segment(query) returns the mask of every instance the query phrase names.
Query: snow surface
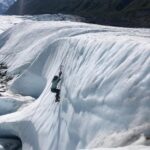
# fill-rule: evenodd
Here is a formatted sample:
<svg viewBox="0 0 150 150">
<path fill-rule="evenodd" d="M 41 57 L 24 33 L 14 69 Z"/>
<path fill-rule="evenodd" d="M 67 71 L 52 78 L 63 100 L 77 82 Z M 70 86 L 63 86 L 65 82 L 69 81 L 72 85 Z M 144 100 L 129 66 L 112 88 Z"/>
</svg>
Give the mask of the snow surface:
<svg viewBox="0 0 150 150">
<path fill-rule="evenodd" d="M 0 115 L 6 114 L 7 113 L 11 113 L 11 112 L 16 110 L 20 107 L 21 103 L 19 104 L 18 100 L 16 103 L 14 99 L 12 99 L 10 100 L 9 98 L 5 97 L 2 98 L 0 98 Z"/>
<path fill-rule="evenodd" d="M 111 150 L 115 149 L 120 150 L 129 150 L 133 149 L 140 150 L 146 150 L 150 149 L 150 143 L 149 139 L 150 135 L 150 71 L 150 29 L 135 29 L 117 28 L 64 21 L 53 21 L 49 22 L 45 21 L 35 22 L 25 22 L 17 25 L 0 35 L 0 61 L 6 62 L 9 67 L 9 73 L 19 75 L 10 86 L 10 90 L 16 94 L 24 96 L 31 96 L 37 99 L 32 104 L 24 108 L 18 112 L 6 115 L 0 117 L 0 135 L 15 135 L 20 138 L 23 144 L 23 150 L 69 150 L 86 149 Z M 55 95 L 50 92 L 51 81 L 54 75 L 58 74 L 60 65 L 63 65 L 63 75 L 61 89 L 61 103 L 54 103 Z"/>
<path fill-rule="evenodd" d="M 149 147 L 146 147 L 146 146 L 141 146 L 140 144 L 138 147 L 137 146 L 128 146 L 128 147 L 122 147 L 122 148 L 120 147 L 120 148 L 98 148 L 98 149 L 92 149 L 92 150 L 149 150 Z M 88 149 L 84 149 L 84 150 L 88 150 Z M 83 150 L 83 149 L 82 149 Z"/>
<path fill-rule="evenodd" d="M 43 15 L 27 16 L 28 15 L 22 16 L 14 16 L 0 15 L 0 33 L 2 33 L 13 26 L 19 23 L 25 22 L 38 21 L 64 21 L 62 20 L 69 21 L 73 21 L 80 22 L 85 21 L 85 19 L 81 17 L 69 15 L 59 14 L 52 14 L 54 15 L 49 14 L 45 14 Z"/>
</svg>

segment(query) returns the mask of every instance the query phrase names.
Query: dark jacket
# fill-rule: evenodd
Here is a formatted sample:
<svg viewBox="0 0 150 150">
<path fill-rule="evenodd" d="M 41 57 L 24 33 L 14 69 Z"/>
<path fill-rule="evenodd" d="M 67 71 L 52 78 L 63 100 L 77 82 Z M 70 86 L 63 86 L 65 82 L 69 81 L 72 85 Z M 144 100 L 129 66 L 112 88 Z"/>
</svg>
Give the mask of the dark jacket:
<svg viewBox="0 0 150 150">
<path fill-rule="evenodd" d="M 53 80 L 52 81 L 51 91 L 55 90 L 56 88 L 57 90 L 57 86 L 60 80 L 61 80 L 59 76 L 54 76 Z"/>
</svg>

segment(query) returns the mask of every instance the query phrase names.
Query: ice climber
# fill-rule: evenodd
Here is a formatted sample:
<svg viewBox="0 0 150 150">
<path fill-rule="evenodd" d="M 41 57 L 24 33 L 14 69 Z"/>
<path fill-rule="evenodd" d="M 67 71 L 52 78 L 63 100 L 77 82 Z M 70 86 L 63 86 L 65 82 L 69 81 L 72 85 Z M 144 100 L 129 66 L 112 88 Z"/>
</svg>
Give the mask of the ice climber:
<svg viewBox="0 0 150 150">
<path fill-rule="evenodd" d="M 56 97 L 55 102 L 59 102 L 60 100 L 60 89 L 58 89 L 58 83 L 59 83 L 61 79 L 62 71 L 60 71 L 59 74 L 59 76 L 54 75 L 56 76 L 54 76 L 52 81 L 51 92 L 56 93 Z"/>
</svg>

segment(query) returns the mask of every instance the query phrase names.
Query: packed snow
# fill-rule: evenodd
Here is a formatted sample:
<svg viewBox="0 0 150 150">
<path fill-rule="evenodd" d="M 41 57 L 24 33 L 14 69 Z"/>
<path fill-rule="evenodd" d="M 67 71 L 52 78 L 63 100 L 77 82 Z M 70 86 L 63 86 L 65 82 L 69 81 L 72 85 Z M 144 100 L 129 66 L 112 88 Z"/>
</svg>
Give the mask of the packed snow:
<svg viewBox="0 0 150 150">
<path fill-rule="evenodd" d="M 5 62 L 8 66 L 8 72 L 14 76 L 14 80 L 10 83 L 9 90 L 15 95 L 21 95 L 18 97 L 32 97 L 34 100 L 27 106 L 16 112 L 10 114 L 4 115 L 0 117 L 0 136 L 15 136 L 21 139 L 23 150 L 75 150 L 79 149 L 112 150 L 129 150 L 133 149 L 140 150 L 146 150 L 150 149 L 150 89 L 150 29 L 136 29 L 118 28 L 66 21 L 32 21 L 20 23 L 0 35 L 0 62 Z M 60 103 L 55 103 L 55 95 L 50 90 L 52 78 L 59 73 L 60 66 L 62 66 L 63 73 L 61 83 L 61 87 Z"/>
</svg>

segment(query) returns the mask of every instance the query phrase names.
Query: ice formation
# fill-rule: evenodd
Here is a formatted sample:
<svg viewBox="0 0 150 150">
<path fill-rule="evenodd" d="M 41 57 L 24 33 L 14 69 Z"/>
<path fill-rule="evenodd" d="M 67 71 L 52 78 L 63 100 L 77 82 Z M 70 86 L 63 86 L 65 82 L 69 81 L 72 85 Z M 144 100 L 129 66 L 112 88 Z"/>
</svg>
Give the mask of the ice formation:
<svg viewBox="0 0 150 150">
<path fill-rule="evenodd" d="M 117 28 L 64 21 L 53 21 L 49 22 L 45 21 L 35 22 L 26 22 L 19 24 L 8 30 L 0 35 L 0 61 L 7 63 L 9 73 L 16 77 L 10 85 L 10 90 L 15 94 L 19 94 L 21 97 L 28 96 L 32 97 L 36 100 L 31 104 L 17 112 L 0 117 L 0 136 L 4 135 L 18 136 L 21 140 L 23 150 L 75 150 L 79 149 L 118 150 L 129 150 L 133 149 L 140 150 L 148 150 L 150 144 L 149 140 L 150 134 L 150 79 L 150 30 L 138 29 Z M 52 79 L 54 75 L 58 74 L 60 65 L 63 65 L 63 76 L 61 86 L 61 103 L 54 103 L 55 96 L 50 90 Z"/>
<path fill-rule="evenodd" d="M 17 16 L 13 15 L 15 16 L 4 15 L 0 15 L 0 33 L 4 32 L 5 31 L 13 26 L 23 22 L 44 21 L 64 21 L 62 20 L 67 21 L 73 21 L 78 22 L 85 21 L 85 19 L 81 17 L 77 16 L 68 15 L 60 14 L 52 14 L 54 15 L 49 14 L 46 14 L 42 15 L 36 15 L 32 16 L 28 15 L 22 16 Z"/>
</svg>

